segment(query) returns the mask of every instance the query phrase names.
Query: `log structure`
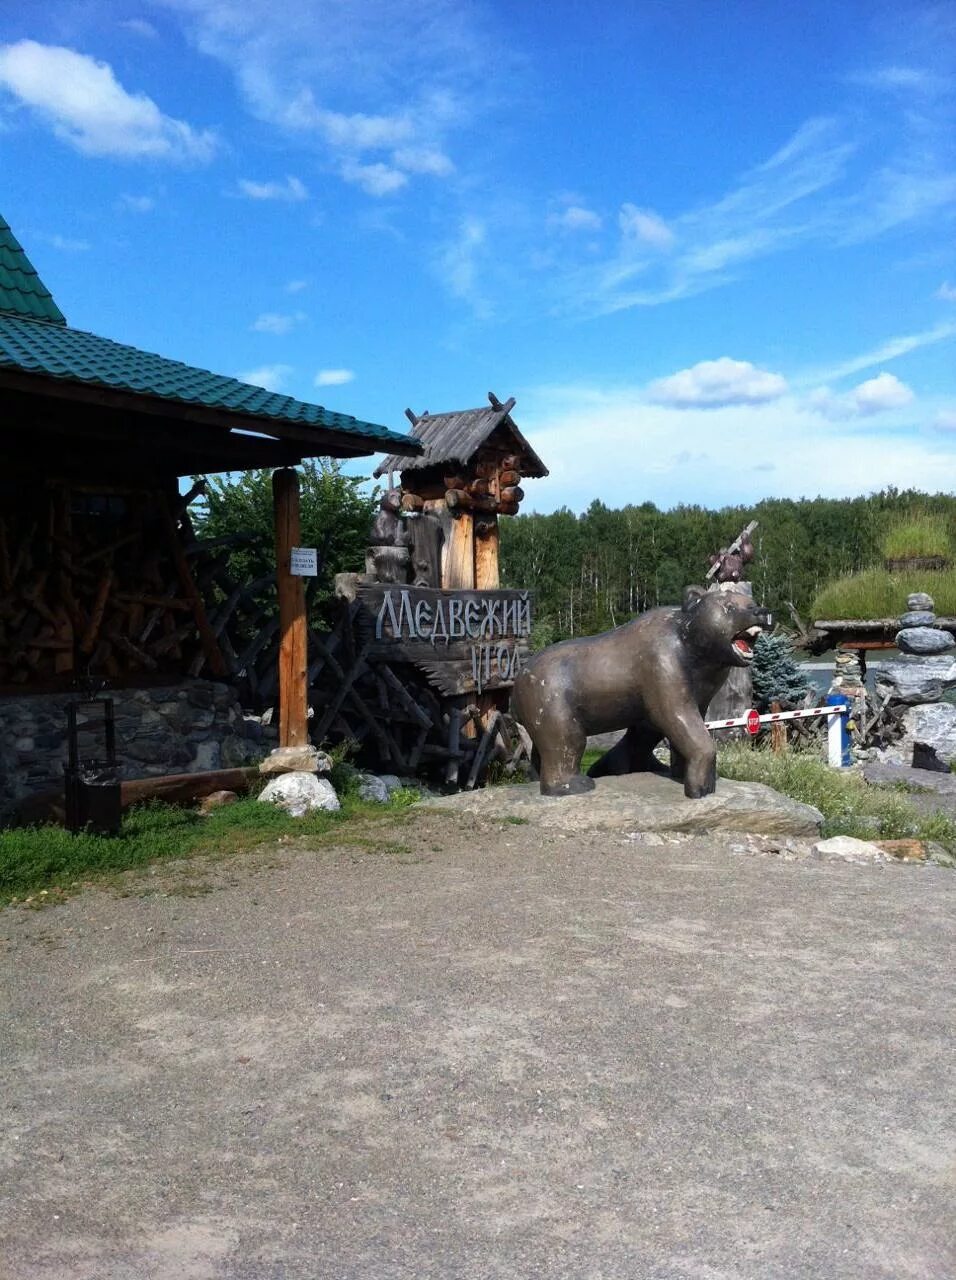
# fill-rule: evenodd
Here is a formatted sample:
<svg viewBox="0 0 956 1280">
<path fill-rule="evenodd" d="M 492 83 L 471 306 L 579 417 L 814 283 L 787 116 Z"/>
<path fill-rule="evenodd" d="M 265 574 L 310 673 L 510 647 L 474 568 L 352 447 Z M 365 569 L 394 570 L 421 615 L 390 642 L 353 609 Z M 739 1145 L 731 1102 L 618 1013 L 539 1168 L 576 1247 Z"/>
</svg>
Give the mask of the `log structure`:
<svg viewBox="0 0 956 1280">
<path fill-rule="evenodd" d="M 503 402 L 490 392 L 488 407 L 436 414 L 405 412 L 412 425 L 412 436 L 424 446 L 420 457 L 388 456 L 375 471 L 377 477 L 391 477 L 397 470 L 401 481 L 389 503 L 413 526 L 420 521 L 432 531 L 411 534 L 412 543 L 436 542 L 440 549 L 440 565 L 435 555 L 419 557 L 423 564 L 405 582 L 453 590 L 492 589 L 499 587 L 499 515 L 516 515 L 523 497 L 522 479 L 547 476 L 547 468 L 513 421 L 514 397 Z M 378 581 L 401 582 L 400 576 Z"/>
<path fill-rule="evenodd" d="M 437 414 L 405 412 L 423 449 L 419 457 L 388 456 L 374 472 L 389 481 L 374 528 L 364 575 L 343 582 L 343 591 L 366 615 L 386 620 L 384 632 L 377 635 L 362 659 L 397 664 L 420 685 L 423 677 L 439 706 L 441 723 L 448 728 L 444 765 L 446 782 L 458 776 L 457 764 L 470 752 L 478 753 L 458 781 L 479 779 L 487 764 L 488 734 L 515 734 L 506 716 L 511 685 L 526 652 L 532 605 L 526 593 L 500 592 L 499 516 L 516 514 L 524 497 L 522 481 L 548 475 L 547 468 L 512 419 L 515 400 L 502 401 L 489 392 L 487 407 Z M 506 617 L 512 632 L 497 634 L 495 620 Z M 421 750 L 439 751 L 438 743 L 425 743 Z M 514 631 L 520 609 L 524 631 Z M 488 615 L 487 633 L 478 620 Z M 393 485 L 394 472 L 400 472 L 399 485 Z"/>
</svg>

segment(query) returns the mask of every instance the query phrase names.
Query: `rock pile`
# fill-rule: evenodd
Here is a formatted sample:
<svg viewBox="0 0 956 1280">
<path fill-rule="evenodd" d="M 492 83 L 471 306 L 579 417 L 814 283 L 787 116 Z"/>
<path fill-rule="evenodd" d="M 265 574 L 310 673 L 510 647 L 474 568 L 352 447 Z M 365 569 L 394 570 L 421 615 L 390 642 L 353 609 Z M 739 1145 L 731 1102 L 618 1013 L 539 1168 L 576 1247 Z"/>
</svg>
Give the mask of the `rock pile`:
<svg viewBox="0 0 956 1280">
<path fill-rule="evenodd" d="M 260 774 L 271 778 L 258 797 L 261 802 L 275 804 L 295 818 L 319 810 L 336 811 L 340 809 L 340 800 L 331 778 L 333 760 L 328 754 L 309 745 L 299 747 L 276 748 L 259 765 Z M 385 804 L 389 802 L 392 792 L 406 785 L 396 775 L 377 775 L 345 767 L 341 771 L 355 787 L 361 800 Z"/>
<path fill-rule="evenodd" d="M 907 611 L 900 619 L 900 629 L 897 633 L 896 640 L 897 647 L 905 654 L 925 656 L 942 654 L 956 646 L 956 639 L 948 632 L 937 627 L 933 599 L 927 593 L 912 593 L 907 600 Z"/>
</svg>

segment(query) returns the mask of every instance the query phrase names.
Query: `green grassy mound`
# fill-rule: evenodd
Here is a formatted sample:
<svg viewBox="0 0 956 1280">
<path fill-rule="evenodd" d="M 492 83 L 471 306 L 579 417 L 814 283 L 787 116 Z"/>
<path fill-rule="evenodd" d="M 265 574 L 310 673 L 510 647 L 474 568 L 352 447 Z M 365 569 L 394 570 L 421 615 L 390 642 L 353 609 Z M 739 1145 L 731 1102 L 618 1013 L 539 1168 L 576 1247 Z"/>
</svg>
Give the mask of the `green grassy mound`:
<svg viewBox="0 0 956 1280">
<path fill-rule="evenodd" d="M 951 557 L 953 549 L 949 521 L 943 516 L 926 514 L 901 522 L 890 529 L 884 538 L 882 547 L 883 557 L 890 560 L 912 558 Z"/>
<path fill-rule="evenodd" d="M 956 568 L 937 572 L 921 571 L 889 573 L 881 568 L 873 568 L 833 580 L 819 592 L 812 603 L 810 615 L 813 620 L 874 619 L 899 616 L 905 611 L 907 596 L 915 592 L 928 592 L 934 600 L 936 613 L 941 616 L 956 616 Z"/>
</svg>

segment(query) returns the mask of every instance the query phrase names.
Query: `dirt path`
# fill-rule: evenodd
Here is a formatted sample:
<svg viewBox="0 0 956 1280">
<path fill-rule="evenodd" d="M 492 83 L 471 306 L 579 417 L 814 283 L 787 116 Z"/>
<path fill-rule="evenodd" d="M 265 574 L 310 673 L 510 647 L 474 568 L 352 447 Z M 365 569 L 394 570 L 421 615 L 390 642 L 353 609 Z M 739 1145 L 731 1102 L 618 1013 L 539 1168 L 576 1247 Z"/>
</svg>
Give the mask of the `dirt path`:
<svg viewBox="0 0 956 1280">
<path fill-rule="evenodd" d="M 607 831 L 582 837 L 436 815 L 356 845 L 316 852 L 292 847 L 239 862 L 172 867 L 125 882 L 126 897 L 102 889 L 39 913 L 11 909 L 0 915 L 3 972 L 0 1275 L 12 1280 L 467 1280 L 572 1277 L 591 1280 L 903 1280 L 940 1280 L 956 1272 L 956 1073 L 954 1069 L 956 873 L 930 867 L 841 865 L 746 850 L 746 841 L 657 837 L 653 845 Z"/>
</svg>

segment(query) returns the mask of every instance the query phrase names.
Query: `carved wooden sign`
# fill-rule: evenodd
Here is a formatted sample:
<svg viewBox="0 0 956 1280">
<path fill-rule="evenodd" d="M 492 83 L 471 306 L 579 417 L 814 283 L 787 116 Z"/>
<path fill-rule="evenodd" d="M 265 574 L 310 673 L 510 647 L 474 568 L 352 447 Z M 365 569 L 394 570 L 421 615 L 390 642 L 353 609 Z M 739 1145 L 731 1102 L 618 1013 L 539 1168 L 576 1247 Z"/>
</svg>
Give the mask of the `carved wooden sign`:
<svg viewBox="0 0 956 1280">
<path fill-rule="evenodd" d="M 366 623 L 372 630 L 369 656 L 414 663 L 445 694 L 462 694 L 510 686 L 527 657 L 532 620 L 532 596 L 525 590 L 472 590 L 450 591 L 383 584 L 359 587 L 355 596 L 366 612 Z"/>
</svg>

